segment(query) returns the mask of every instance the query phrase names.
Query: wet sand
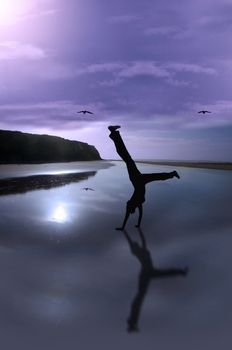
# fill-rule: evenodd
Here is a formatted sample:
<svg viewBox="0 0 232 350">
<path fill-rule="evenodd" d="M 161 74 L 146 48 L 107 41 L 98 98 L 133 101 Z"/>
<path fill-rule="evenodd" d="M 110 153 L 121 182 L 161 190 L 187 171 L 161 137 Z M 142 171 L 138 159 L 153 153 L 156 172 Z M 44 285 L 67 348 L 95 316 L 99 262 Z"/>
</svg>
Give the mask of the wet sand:
<svg viewBox="0 0 232 350">
<path fill-rule="evenodd" d="M 35 181 L 31 176 L 57 172 L 97 172 L 94 176 L 63 186 L 13 195 L 0 196 L 0 274 L 1 278 L 0 299 L 0 324 L 2 349 L 44 350 L 51 349 L 59 350 L 80 348 L 84 350 L 95 348 L 104 350 L 129 349 L 137 350 L 150 348 L 180 350 L 206 350 L 231 349 L 232 292 L 231 266 L 232 262 L 231 209 L 232 202 L 231 191 L 232 179 L 228 171 L 181 168 L 181 180 L 158 181 L 148 186 L 141 233 L 134 226 L 137 220 L 137 212 L 129 218 L 125 233 L 114 230 L 122 222 L 127 201 L 133 192 L 125 166 L 122 162 L 110 167 L 100 162 L 82 164 L 70 164 L 29 167 L 21 166 L 7 167 L 3 175 L 10 180 L 15 175 Z M 146 241 L 146 256 L 156 269 L 189 268 L 187 277 L 157 278 L 149 281 L 141 275 L 142 266 L 131 247 L 141 247 L 143 234 Z M 140 332 L 128 332 L 128 320 L 136 310 L 136 327 Z M 162 166 L 140 164 L 139 169 L 143 172 L 162 171 Z M 92 187 L 95 191 L 82 191 L 83 187 Z"/>
<path fill-rule="evenodd" d="M 68 174 L 50 175 L 34 175 L 30 176 L 9 178 L 0 180 L 0 195 L 6 195 L 24 193 L 36 190 L 49 189 L 62 186 L 81 181 L 86 180 L 90 177 L 96 175 L 96 171 L 89 171 L 91 172 L 72 173 Z"/>
</svg>

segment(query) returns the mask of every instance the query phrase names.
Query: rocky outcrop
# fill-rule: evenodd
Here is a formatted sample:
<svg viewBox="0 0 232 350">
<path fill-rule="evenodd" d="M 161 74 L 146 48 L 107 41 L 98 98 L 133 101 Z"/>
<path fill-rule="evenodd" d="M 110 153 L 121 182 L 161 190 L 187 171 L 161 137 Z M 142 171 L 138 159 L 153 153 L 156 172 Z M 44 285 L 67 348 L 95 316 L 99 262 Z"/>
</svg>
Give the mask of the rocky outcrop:
<svg viewBox="0 0 232 350">
<path fill-rule="evenodd" d="M 100 154 L 94 146 L 81 142 L 68 140 L 60 137 L 45 135 L 30 134 L 17 131 L 0 130 L 0 164 L 27 163 L 40 163 L 61 162 L 82 161 L 101 160 Z"/>
</svg>

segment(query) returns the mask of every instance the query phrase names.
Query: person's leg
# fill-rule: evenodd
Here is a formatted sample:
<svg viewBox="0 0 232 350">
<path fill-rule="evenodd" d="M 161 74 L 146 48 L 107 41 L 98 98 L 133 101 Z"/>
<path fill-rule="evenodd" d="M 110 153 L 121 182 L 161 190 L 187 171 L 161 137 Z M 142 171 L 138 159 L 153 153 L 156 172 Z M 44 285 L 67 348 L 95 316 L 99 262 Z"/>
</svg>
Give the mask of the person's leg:
<svg viewBox="0 0 232 350">
<path fill-rule="evenodd" d="M 175 177 L 180 178 L 177 172 L 175 171 L 168 173 L 164 172 L 162 173 L 154 173 L 142 174 L 142 177 L 145 184 L 150 183 L 148 182 L 158 181 L 162 181 Z"/>
<path fill-rule="evenodd" d="M 112 130 L 109 136 L 113 141 L 115 145 L 116 150 L 118 154 L 126 164 L 127 166 L 128 173 L 131 181 L 133 182 L 135 178 L 136 177 L 141 175 L 141 174 L 137 168 L 137 167 L 134 161 L 131 157 L 123 141 L 119 132 L 119 131 Z"/>
<path fill-rule="evenodd" d="M 132 159 L 123 141 L 119 132 L 120 131 L 112 131 L 109 136 L 113 141 L 115 145 L 116 150 L 119 156 L 126 162 L 131 161 Z"/>
</svg>

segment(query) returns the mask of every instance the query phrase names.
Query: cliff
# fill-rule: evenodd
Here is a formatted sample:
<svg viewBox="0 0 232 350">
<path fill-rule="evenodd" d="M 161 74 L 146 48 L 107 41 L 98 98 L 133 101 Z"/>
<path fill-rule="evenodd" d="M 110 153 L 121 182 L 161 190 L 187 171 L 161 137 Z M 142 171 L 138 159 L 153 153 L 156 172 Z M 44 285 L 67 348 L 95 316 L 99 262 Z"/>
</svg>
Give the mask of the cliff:
<svg viewBox="0 0 232 350">
<path fill-rule="evenodd" d="M 80 161 L 101 160 L 99 153 L 95 147 L 82 142 L 68 140 L 60 137 L 45 135 L 40 135 L 24 133 L 17 131 L 0 130 L 0 164 L 25 163 L 39 163 L 62 162 Z"/>
</svg>

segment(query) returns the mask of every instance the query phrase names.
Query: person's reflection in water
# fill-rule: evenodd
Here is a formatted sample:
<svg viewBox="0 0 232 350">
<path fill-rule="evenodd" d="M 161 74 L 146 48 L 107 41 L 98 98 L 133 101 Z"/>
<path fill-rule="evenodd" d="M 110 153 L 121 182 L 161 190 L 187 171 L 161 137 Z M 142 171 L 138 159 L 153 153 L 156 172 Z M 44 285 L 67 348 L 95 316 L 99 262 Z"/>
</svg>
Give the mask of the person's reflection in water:
<svg viewBox="0 0 232 350">
<path fill-rule="evenodd" d="M 140 315 L 142 305 L 152 279 L 170 277 L 182 276 L 186 276 L 188 272 L 188 268 L 175 268 L 159 269 L 154 267 L 150 252 L 147 247 L 144 235 L 139 228 L 139 233 L 141 240 L 141 246 L 135 241 L 133 241 L 125 230 L 123 232 L 129 244 L 132 254 L 138 259 L 141 264 L 141 270 L 139 275 L 138 290 L 132 302 L 129 316 L 127 321 L 128 327 L 128 332 L 139 331 L 138 326 L 138 322 Z"/>
<path fill-rule="evenodd" d="M 131 157 L 124 143 L 118 130 L 117 129 L 121 127 L 116 125 L 117 126 L 109 126 L 108 128 L 111 132 L 109 136 L 113 141 L 115 145 L 116 150 L 118 154 L 123 160 L 126 164 L 129 176 L 131 182 L 134 187 L 134 192 L 131 198 L 127 202 L 125 218 L 121 227 L 115 228 L 118 230 L 123 230 L 125 227 L 130 214 L 133 214 L 138 207 L 139 213 L 138 222 L 136 227 L 140 227 L 141 222 L 143 214 L 143 207 L 142 205 L 145 201 L 145 188 L 146 184 L 154 181 L 165 180 L 175 177 L 179 179 L 179 174 L 175 171 L 167 173 L 156 173 L 142 174 L 138 169 L 134 161 Z"/>
</svg>

